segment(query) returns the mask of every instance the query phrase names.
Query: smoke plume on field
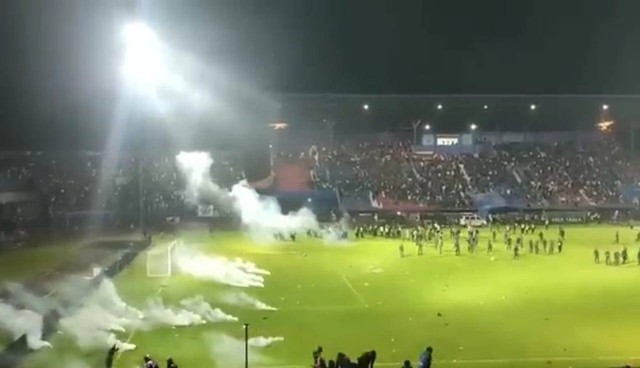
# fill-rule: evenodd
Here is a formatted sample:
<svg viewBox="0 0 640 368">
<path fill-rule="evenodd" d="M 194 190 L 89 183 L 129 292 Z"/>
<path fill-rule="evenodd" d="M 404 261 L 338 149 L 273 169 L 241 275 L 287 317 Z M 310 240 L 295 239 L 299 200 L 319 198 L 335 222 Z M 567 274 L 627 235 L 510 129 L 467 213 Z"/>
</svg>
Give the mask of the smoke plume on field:
<svg viewBox="0 0 640 368">
<path fill-rule="evenodd" d="M 257 337 L 253 337 L 248 340 L 248 342 L 249 346 L 258 347 L 266 347 L 274 343 L 284 341 L 284 337 L 279 336 L 275 337 L 271 337 L 259 336 Z"/>
<path fill-rule="evenodd" d="M 225 313 L 218 308 L 214 308 L 208 303 L 204 299 L 200 294 L 191 298 L 184 299 L 179 303 L 186 309 L 199 315 L 204 319 L 209 322 L 234 322 L 238 321 L 238 318 L 231 315 Z"/>
<path fill-rule="evenodd" d="M 264 287 L 264 275 L 269 275 L 268 271 L 258 268 L 252 263 L 244 261 L 238 258 L 232 260 L 219 256 L 210 256 L 203 253 L 185 248 L 179 248 L 176 253 L 176 262 L 179 269 L 183 272 L 192 276 L 238 287 Z"/>
<path fill-rule="evenodd" d="M 244 341 L 221 333 L 213 333 L 207 336 L 211 355 L 216 367 L 239 367 L 244 365 Z M 249 366 L 262 366 L 273 365 L 275 362 L 262 353 L 261 348 L 249 345 Z"/>
<path fill-rule="evenodd" d="M 26 334 L 27 344 L 29 348 L 36 350 L 46 347 L 51 347 L 51 344 L 46 341 L 42 340 L 43 326 L 43 316 L 31 310 L 23 309 L 17 309 L 11 305 L 0 301 L 0 329 L 9 332 L 15 340 Z"/>
<path fill-rule="evenodd" d="M 148 300 L 146 311 L 145 320 L 153 324 L 163 324 L 182 327 L 207 323 L 205 319 L 198 314 L 188 310 L 168 307 L 165 306 L 160 298 L 152 298 Z"/>
<path fill-rule="evenodd" d="M 210 170 L 213 160 L 208 152 L 180 152 L 176 157 L 177 165 L 187 181 L 186 196 L 190 202 L 196 204 L 201 200 L 212 201 L 228 210 L 233 210 L 239 217 L 244 225 L 254 234 L 270 240 L 274 232 L 284 232 L 303 231 L 309 229 L 318 229 L 319 225 L 315 216 L 310 210 L 306 208 L 284 215 L 277 201 L 273 198 L 262 197 L 249 185 L 244 181 L 234 185 L 230 192 L 223 189 L 210 178 Z"/>
<path fill-rule="evenodd" d="M 262 310 L 267 310 L 274 311 L 278 309 L 269 305 L 246 293 L 233 291 L 221 295 L 220 301 L 227 304 L 239 306 L 253 309 Z"/>
</svg>

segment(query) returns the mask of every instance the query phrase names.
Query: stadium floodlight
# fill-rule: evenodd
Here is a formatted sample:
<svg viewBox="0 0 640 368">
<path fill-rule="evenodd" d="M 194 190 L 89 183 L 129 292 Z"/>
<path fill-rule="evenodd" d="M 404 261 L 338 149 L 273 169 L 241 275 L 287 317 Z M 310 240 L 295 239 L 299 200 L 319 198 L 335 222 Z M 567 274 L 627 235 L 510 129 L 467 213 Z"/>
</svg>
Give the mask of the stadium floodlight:
<svg viewBox="0 0 640 368">
<path fill-rule="evenodd" d="M 426 131 L 432 130 L 431 129 L 431 128 L 430 124 L 425 124 L 424 129 Z"/>
<path fill-rule="evenodd" d="M 160 41 L 154 31 L 147 24 L 140 22 L 126 24 L 122 30 L 122 37 L 125 47 L 125 51 L 122 70 L 126 81 L 139 90 L 151 93 L 166 80 L 167 71 Z"/>
<path fill-rule="evenodd" d="M 474 131 L 477 130 L 478 126 L 476 125 L 478 124 L 472 123 L 470 125 L 470 130 Z"/>
<path fill-rule="evenodd" d="M 483 107 L 484 110 L 487 110 L 488 109 L 488 105 L 485 104 Z"/>
<path fill-rule="evenodd" d="M 363 107 L 364 110 L 367 111 L 369 110 L 369 106 L 368 104 L 364 104 Z"/>
<path fill-rule="evenodd" d="M 602 105 L 602 110 L 607 111 L 609 109 L 609 105 L 605 104 Z"/>
<path fill-rule="evenodd" d="M 436 106 L 437 110 L 441 110 L 443 109 L 443 105 L 441 104 L 437 104 Z"/>
<path fill-rule="evenodd" d="M 537 106 L 535 104 L 531 104 L 530 106 L 530 110 L 533 111 L 537 109 Z"/>
</svg>

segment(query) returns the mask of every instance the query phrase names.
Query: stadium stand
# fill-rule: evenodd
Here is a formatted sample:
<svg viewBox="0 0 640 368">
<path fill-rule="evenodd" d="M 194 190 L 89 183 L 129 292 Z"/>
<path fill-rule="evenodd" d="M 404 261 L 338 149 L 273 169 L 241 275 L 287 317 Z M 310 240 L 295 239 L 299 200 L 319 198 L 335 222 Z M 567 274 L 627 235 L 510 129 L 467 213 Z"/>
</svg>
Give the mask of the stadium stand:
<svg viewBox="0 0 640 368">
<path fill-rule="evenodd" d="M 488 132 L 479 151 L 475 153 L 420 152 L 419 148 L 400 138 L 337 140 L 333 148 L 320 144 L 311 144 L 288 151 L 284 148 L 272 158 L 276 181 L 276 195 L 288 201 L 287 209 L 323 198 L 335 203 L 324 210 L 370 211 L 375 210 L 406 211 L 432 211 L 440 209 L 478 210 L 492 202 L 496 207 L 533 208 L 586 208 L 594 206 L 638 205 L 640 172 L 636 160 L 632 158 L 613 140 L 606 137 L 585 142 L 563 140 L 555 143 L 549 139 L 542 141 L 486 144 L 491 136 Z M 149 155 L 143 158 L 125 154 L 108 160 L 100 153 L 92 152 L 49 153 L 45 152 L 5 152 L 0 154 L 0 189 L 2 193 L 2 214 L 4 222 L 24 225 L 45 216 L 55 224 L 69 228 L 77 227 L 92 221 L 106 221 L 123 228 L 137 227 L 140 205 L 151 221 L 187 215 L 183 194 L 184 182 L 177 169 L 173 154 Z M 240 155 L 233 152 L 214 152 L 211 175 L 223 188 L 229 188 L 243 178 Z M 5 225 L 3 237 L 16 226 Z"/>
</svg>

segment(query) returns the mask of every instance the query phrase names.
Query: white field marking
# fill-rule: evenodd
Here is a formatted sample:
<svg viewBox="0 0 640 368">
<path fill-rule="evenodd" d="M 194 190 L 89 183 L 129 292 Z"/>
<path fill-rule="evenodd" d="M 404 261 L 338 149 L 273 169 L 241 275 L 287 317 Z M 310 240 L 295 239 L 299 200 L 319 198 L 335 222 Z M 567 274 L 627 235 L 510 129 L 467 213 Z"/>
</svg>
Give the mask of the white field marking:
<svg viewBox="0 0 640 368">
<path fill-rule="evenodd" d="M 133 329 L 125 342 L 126 344 L 130 343 L 133 338 L 135 335 L 138 329 Z M 164 281 L 159 288 L 155 292 L 154 296 L 156 296 L 160 295 L 165 288 L 165 286 L 162 286 L 166 283 Z M 122 354 L 122 353 L 123 352 L 119 351 L 115 359 L 113 366 L 116 367 L 118 361 Z"/>
<path fill-rule="evenodd" d="M 345 275 L 343 273 L 342 278 L 345 283 L 351 290 L 365 308 L 368 308 L 369 306 L 365 299 L 353 286 Z"/>
<path fill-rule="evenodd" d="M 498 363 L 536 362 L 557 361 L 624 361 L 625 363 L 631 361 L 640 360 L 640 356 L 634 357 L 619 357 L 613 356 L 609 357 L 605 356 L 598 356 L 594 357 L 545 357 L 517 358 L 487 359 L 468 359 L 446 360 L 434 360 L 434 363 L 450 365 L 459 364 Z M 299 364 L 301 365 L 264 366 L 261 368 L 304 368 L 309 365 Z M 403 362 L 397 362 L 395 363 L 376 363 L 375 366 L 401 366 Z"/>
<path fill-rule="evenodd" d="M 58 289 L 55 289 L 51 291 L 42 297 L 45 299 L 48 298 L 55 294 L 56 294 L 57 290 Z"/>
</svg>

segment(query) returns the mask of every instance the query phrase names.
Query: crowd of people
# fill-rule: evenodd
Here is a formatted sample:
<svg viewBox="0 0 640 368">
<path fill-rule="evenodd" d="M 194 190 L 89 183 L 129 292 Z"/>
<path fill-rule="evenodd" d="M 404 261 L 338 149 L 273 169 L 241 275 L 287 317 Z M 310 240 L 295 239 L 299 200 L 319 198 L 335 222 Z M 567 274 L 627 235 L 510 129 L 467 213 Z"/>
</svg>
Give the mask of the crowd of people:
<svg viewBox="0 0 640 368">
<path fill-rule="evenodd" d="M 375 205 L 385 202 L 413 203 L 436 208 L 473 208 L 476 194 L 495 193 L 510 203 L 533 206 L 568 206 L 618 204 L 623 202 L 622 187 L 640 182 L 640 169 L 614 142 L 605 141 L 583 145 L 573 142 L 553 144 L 516 144 L 495 146 L 481 154 L 439 155 L 420 155 L 413 152 L 410 143 L 404 141 L 358 142 L 335 143 L 333 148 L 315 146 L 295 154 L 276 154 L 273 161 L 277 166 L 280 161 L 302 160 L 307 163 L 315 187 L 335 190 L 344 198 L 365 199 Z M 0 189 L 11 192 L 13 187 L 31 190 L 38 194 L 42 207 L 8 204 L 0 205 L 0 218 L 21 222 L 41 210 L 49 214 L 89 211 L 107 211 L 115 213 L 122 226 L 137 224 L 138 209 L 142 204 L 145 213 L 162 217 L 180 215 L 184 208 L 184 181 L 171 154 L 150 154 L 143 157 L 121 153 L 119 157 L 106 157 L 103 153 L 84 152 L 50 153 L 36 152 L 0 152 Z M 214 180 L 227 189 L 243 178 L 240 155 L 229 152 L 216 152 L 211 171 Z"/>
<path fill-rule="evenodd" d="M 337 145 L 332 149 L 318 148 L 318 171 L 326 173 L 318 185 L 325 187 L 337 187 L 344 196 L 360 196 L 369 191 L 374 198 L 384 198 L 399 201 L 411 201 L 442 208 L 471 208 L 473 193 L 496 193 L 509 202 L 533 206 L 567 206 L 617 204 L 622 202 L 621 186 L 638 182 L 640 172 L 622 149 L 612 141 L 605 141 L 586 144 L 571 142 L 551 144 L 515 144 L 496 146 L 481 154 L 437 155 L 413 155 L 408 142 L 390 142 L 350 144 L 346 142 Z"/>
<path fill-rule="evenodd" d="M 312 352 L 312 368 L 374 368 L 377 358 L 377 354 L 375 350 L 363 352 L 357 359 L 353 360 L 346 354 L 342 352 L 337 353 L 336 358 L 327 361 L 324 357 L 322 347 L 319 347 Z M 430 368 L 433 360 L 433 348 L 430 346 L 420 353 L 418 360 L 418 367 L 423 368 Z M 412 368 L 412 364 L 410 360 L 405 360 L 400 368 Z"/>
</svg>

